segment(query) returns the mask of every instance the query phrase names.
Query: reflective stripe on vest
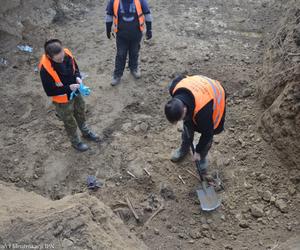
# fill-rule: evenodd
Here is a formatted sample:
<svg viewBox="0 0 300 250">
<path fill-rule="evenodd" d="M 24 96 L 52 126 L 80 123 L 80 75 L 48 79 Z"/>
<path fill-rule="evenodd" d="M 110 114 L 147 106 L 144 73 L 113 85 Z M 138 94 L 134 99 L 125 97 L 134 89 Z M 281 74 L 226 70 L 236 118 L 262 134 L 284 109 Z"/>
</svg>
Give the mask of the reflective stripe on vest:
<svg viewBox="0 0 300 250">
<path fill-rule="evenodd" d="M 196 123 L 195 119 L 198 112 L 208 103 L 213 99 L 213 118 L 214 128 L 215 130 L 218 126 L 224 113 L 225 107 L 225 92 L 223 88 L 219 82 L 211 79 L 207 77 L 198 75 L 200 76 L 194 76 L 185 78 L 178 83 L 175 87 L 172 93 L 173 96 L 178 89 L 186 89 L 190 91 L 193 95 L 195 100 L 195 107 L 193 115 L 193 119 L 194 123 Z"/>
<path fill-rule="evenodd" d="M 57 87 L 63 87 L 63 85 L 57 73 L 52 66 L 50 59 L 44 54 L 41 59 L 39 65 L 39 69 L 41 69 L 42 65 L 44 68 L 50 75 L 53 79 Z M 52 101 L 58 103 L 68 103 L 68 98 L 67 94 L 63 94 L 63 95 L 54 96 L 52 97 Z M 74 74 L 75 72 L 75 65 L 74 58 L 71 52 L 66 47 L 64 50 L 65 54 L 66 54 L 71 57 L 72 61 L 73 71 Z"/>
<path fill-rule="evenodd" d="M 134 0 L 134 2 L 136 9 L 137 14 L 139 22 L 139 27 L 141 32 L 145 31 L 144 30 L 145 24 L 145 18 L 142 9 L 141 4 L 139 0 Z M 118 31 L 118 24 L 119 22 L 118 13 L 120 5 L 120 0 L 114 0 L 113 9 L 114 15 L 113 19 L 114 23 L 114 32 L 117 33 Z"/>
</svg>

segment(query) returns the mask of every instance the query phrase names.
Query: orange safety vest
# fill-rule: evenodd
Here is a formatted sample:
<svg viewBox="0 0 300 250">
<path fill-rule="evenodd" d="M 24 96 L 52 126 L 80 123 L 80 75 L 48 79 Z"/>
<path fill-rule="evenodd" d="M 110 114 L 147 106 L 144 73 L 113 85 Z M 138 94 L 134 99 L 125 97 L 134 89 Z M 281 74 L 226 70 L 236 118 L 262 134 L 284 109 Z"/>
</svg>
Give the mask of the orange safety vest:
<svg viewBox="0 0 300 250">
<path fill-rule="evenodd" d="M 213 99 L 213 118 L 214 128 L 215 130 L 218 126 L 224 113 L 225 107 L 225 92 L 222 86 L 217 80 L 213 80 L 204 76 L 196 75 L 198 76 L 193 76 L 185 78 L 178 83 L 173 90 L 172 94 L 173 96 L 178 89 L 186 89 L 190 91 L 194 97 L 195 101 L 195 108 L 193 114 L 193 120 L 196 124 L 195 118 L 198 112 L 208 103 Z"/>
<path fill-rule="evenodd" d="M 142 9 L 141 4 L 139 0 L 134 0 L 135 5 L 138 17 L 139 23 L 139 27 L 141 32 L 145 31 L 144 30 L 145 22 L 145 18 Z M 118 31 L 118 22 L 119 24 L 118 12 L 120 4 L 120 0 L 114 0 L 113 9 L 114 15 L 113 19 L 114 23 L 114 32 L 117 33 Z"/>
<path fill-rule="evenodd" d="M 51 62 L 47 55 L 44 54 L 41 59 L 39 65 L 39 69 L 40 71 L 42 66 L 43 66 L 45 70 L 49 73 L 55 82 L 56 86 L 59 87 L 63 87 L 63 84 L 60 79 L 57 73 L 52 66 Z M 52 101 L 56 103 L 68 103 L 68 98 L 67 94 L 62 94 L 64 95 L 52 96 Z M 75 65 L 74 58 L 71 52 L 66 47 L 64 50 L 65 54 L 66 54 L 72 58 L 73 72 L 74 74 L 75 72 Z"/>
</svg>

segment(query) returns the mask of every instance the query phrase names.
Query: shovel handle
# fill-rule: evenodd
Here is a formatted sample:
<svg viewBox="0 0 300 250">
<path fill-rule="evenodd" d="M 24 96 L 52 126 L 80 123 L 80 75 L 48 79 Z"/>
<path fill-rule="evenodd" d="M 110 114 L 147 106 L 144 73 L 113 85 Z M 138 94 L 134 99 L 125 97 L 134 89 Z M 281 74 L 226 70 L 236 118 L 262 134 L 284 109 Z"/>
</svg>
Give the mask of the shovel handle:
<svg viewBox="0 0 300 250">
<path fill-rule="evenodd" d="M 195 149 L 192 138 L 191 137 L 188 129 L 186 125 L 184 125 L 184 131 L 187 136 L 189 140 L 190 144 L 193 154 L 195 154 Z M 199 167 L 200 162 L 199 161 L 195 161 L 196 167 L 197 170 L 201 180 L 203 183 L 203 178 L 200 172 L 200 165 Z"/>
</svg>

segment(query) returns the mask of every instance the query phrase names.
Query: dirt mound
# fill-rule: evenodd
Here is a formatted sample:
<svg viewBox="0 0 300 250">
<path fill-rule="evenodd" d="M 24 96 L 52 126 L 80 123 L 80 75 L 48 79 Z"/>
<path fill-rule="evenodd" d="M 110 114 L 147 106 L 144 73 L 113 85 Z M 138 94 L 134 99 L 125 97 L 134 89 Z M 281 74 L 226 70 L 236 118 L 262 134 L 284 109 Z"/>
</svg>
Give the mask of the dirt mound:
<svg viewBox="0 0 300 250">
<path fill-rule="evenodd" d="M 31 42 L 38 29 L 46 31 L 49 24 L 61 24 L 86 12 L 91 5 L 92 0 L 84 1 L 84 5 L 81 1 L 71 0 L 56 0 L 44 1 L 41 5 L 41 1 L 37 0 L 5 0 L 1 1 L 0 18 L 0 35 L 6 35 L 8 34 Z"/>
<path fill-rule="evenodd" d="M 264 76 L 258 83 L 260 97 L 267 109 L 263 114 L 261 118 L 261 127 L 262 133 L 268 141 L 274 145 L 280 151 L 279 156 L 291 165 L 300 166 L 300 146 L 299 142 L 300 138 L 300 107 L 299 103 L 300 99 L 300 12 L 300 1 L 290 1 L 284 17 L 271 35 L 269 41 L 264 60 Z"/>
<path fill-rule="evenodd" d="M 278 249 L 279 250 L 299 250 L 300 248 L 300 241 L 299 237 L 293 237 L 291 238 L 284 243 L 279 246 Z"/>
<path fill-rule="evenodd" d="M 1 225 L 0 232 L 0 245 L 16 244 L 14 248 L 24 249 L 28 246 L 42 246 L 55 249 L 146 249 L 145 245 L 133 235 L 132 235 L 121 221 L 111 210 L 96 198 L 85 193 L 72 196 L 68 196 L 61 200 L 57 201 L 52 201 L 45 198 L 34 193 L 31 193 L 0 181 L 0 194 L 1 198 L 0 213 L 0 221 Z"/>
<path fill-rule="evenodd" d="M 22 36 L 6 35 L 6 40 L 1 36 L 0 58 L 7 59 L 7 65 L 0 67 L 1 80 L 0 117 L 0 181 L 12 182 L 17 186 L 58 201 L 53 201 L 19 190 L 12 192 L 10 186 L 0 193 L 1 200 L 6 202 L 0 209 L 1 218 L 0 243 L 12 241 L 20 244 L 24 242 L 47 243 L 58 244 L 56 249 L 62 249 L 61 244 L 67 249 L 85 249 L 91 246 L 97 249 L 118 248 L 124 240 L 124 248 L 144 248 L 142 244 L 128 232 L 99 200 L 110 207 L 123 220 L 125 225 L 151 249 L 200 249 L 223 250 L 272 249 L 300 233 L 299 194 L 299 177 L 287 175 L 288 169 L 282 169 L 280 161 L 268 144 L 257 132 L 257 121 L 261 115 L 262 109 L 253 93 L 255 84 L 261 71 L 263 50 L 262 31 L 277 22 L 281 12 L 281 5 L 287 5 L 284 0 L 231 1 L 207 0 L 166 1 L 150 0 L 156 26 L 153 39 L 142 44 L 141 67 L 143 79 L 136 81 L 126 71 L 120 85 L 113 89 L 110 85 L 115 53 L 115 41 L 106 39 L 104 20 L 106 0 L 90 0 L 95 7 L 91 8 L 83 1 L 40 1 L 42 6 L 32 5 L 33 0 L 19 2 L 27 6 L 13 8 L 5 14 L 13 27 L 12 14 L 18 11 L 22 20 L 27 14 L 30 23 L 36 26 L 25 25 L 18 33 Z M 195 170 L 190 157 L 176 165 L 169 160 L 170 152 L 180 144 L 180 133 L 178 128 L 169 124 L 164 116 L 163 105 L 170 98 L 166 86 L 177 73 L 203 74 L 221 81 L 228 92 L 226 131 L 216 137 L 210 155 L 210 170 L 219 170 L 226 188 L 222 195 L 222 207 L 212 213 L 201 212 L 195 191 L 200 183 L 185 170 Z M 48 98 L 44 94 L 38 74 L 34 70 L 42 53 L 43 42 L 46 37 L 58 37 L 76 55 L 81 71 L 87 73 L 86 84 L 93 90 L 87 100 L 89 125 L 104 138 L 100 144 L 89 143 L 90 151 L 80 154 L 71 148 L 65 134 L 62 122 L 58 120 Z M 94 194 L 98 200 L 85 195 L 68 196 L 86 191 L 86 176 L 96 174 L 106 184 Z M 15 45 L 26 43 L 33 47 L 33 53 L 20 52 Z M 136 220 L 127 206 L 125 196 L 129 198 L 140 219 Z M 55 3 L 59 3 L 67 20 L 58 15 Z M 80 15 L 80 6 L 90 9 L 88 13 Z M 158 213 L 163 200 L 164 210 Z M 37 11 L 25 10 L 28 6 Z M 41 14 L 42 19 L 32 19 Z M 179 175 L 184 179 L 185 184 L 179 179 Z M 137 177 L 129 175 L 128 170 Z"/>
</svg>

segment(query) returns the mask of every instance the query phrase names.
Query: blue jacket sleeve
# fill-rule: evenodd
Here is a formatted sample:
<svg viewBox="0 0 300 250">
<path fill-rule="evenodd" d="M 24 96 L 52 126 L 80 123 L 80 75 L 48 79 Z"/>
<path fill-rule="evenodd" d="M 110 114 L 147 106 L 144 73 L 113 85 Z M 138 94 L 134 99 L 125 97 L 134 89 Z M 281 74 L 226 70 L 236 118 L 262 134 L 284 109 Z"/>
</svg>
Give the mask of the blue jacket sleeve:
<svg viewBox="0 0 300 250">
<path fill-rule="evenodd" d="M 106 8 L 106 14 L 110 16 L 113 16 L 115 14 L 113 12 L 113 8 L 114 0 L 109 0 L 109 1 Z"/>
<path fill-rule="evenodd" d="M 148 3 L 148 1 L 146 0 L 140 0 L 142 9 L 144 15 L 152 13 L 150 11 L 150 9 Z"/>
</svg>

